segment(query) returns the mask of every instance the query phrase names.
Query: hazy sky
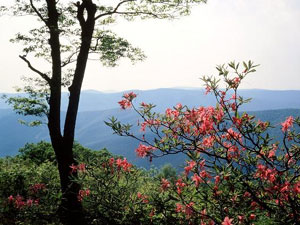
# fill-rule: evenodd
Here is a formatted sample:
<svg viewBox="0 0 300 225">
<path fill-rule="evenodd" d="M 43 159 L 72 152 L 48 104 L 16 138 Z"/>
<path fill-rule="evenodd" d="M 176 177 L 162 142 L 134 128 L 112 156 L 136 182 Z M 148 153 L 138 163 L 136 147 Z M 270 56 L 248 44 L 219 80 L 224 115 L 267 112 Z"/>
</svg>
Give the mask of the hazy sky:
<svg viewBox="0 0 300 225">
<path fill-rule="evenodd" d="M 121 61 L 119 68 L 105 68 L 98 62 L 89 62 L 84 82 L 83 89 L 94 89 L 102 91 L 114 90 L 118 91 L 132 89 L 150 89 L 166 87 L 202 87 L 199 78 L 203 75 L 209 75 L 216 74 L 215 65 L 232 61 L 252 60 L 256 63 L 261 64 L 257 73 L 253 74 L 246 79 L 242 87 L 247 88 L 274 89 L 300 89 L 300 0 L 208 0 L 208 4 L 202 4 L 193 10 L 192 15 L 173 21 L 152 20 L 135 22 L 123 22 L 115 25 L 111 28 L 121 36 L 126 38 L 134 45 L 142 48 L 148 57 L 145 61 L 133 65 L 126 60 Z M 1 17 L 0 22 L 1 31 L 0 36 L 0 92 L 12 92 L 14 86 L 21 86 L 20 77 L 29 73 L 27 67 L 18 57 L 20 46 L 9 43 L 9 39 L 16 33 L 30 27 L 31 21 L 25 17 L 16 19 L 12 17 Z"/>
</svg>

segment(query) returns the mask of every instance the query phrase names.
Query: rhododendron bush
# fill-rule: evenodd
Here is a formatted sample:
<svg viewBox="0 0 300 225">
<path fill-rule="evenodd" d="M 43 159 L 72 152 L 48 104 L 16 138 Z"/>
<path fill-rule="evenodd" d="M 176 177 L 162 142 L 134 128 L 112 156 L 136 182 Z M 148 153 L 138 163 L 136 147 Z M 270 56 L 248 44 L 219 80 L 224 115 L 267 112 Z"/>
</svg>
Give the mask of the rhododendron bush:
<svg viewBox="0 0 300 225">
<path fill-rule="evenodd" d="M 217 102 L 216 106 L 189 108 L 182 104 L 166 109 L 164 113 L 153 112 L 155 105 L 142 102 L 138 108 L 133 101 L 137 97 L 135 93 L 127 93 L 119 103 L 122 109 L 131 108 L 137 112 L 140 118 L 137 124 L 140 128 L 141 134 L 136 134 L 131 131 L 132 125 L 120 123 L 117 119 L 113 118 L 107 123 L 117 134 L 134 138 L 141 142 L 135 151 L 138 157 L 148 158 L 150 160 L 170 154 L 184 154 L 188 157 L 183 173 L 173 180 L 161 179 L 160 184 L 160 194 L 167 193 L 169 199 L 173 199 L 169 210 L 176 215 L 181 224 L 220 224 L 224 225 L 235 224 L 300 224 L 300 146 L 299 148 L 300 134 L 295 130 L 300 124 L 299 118 L 289 117 L 278 126 L 257 119 L 249 113 L 240 111 L 241 106 L 250 100 L 239 95 L 238 90 L 241 83 L 250 73 L 255 72 L 255 65 L 251 61 L 238 64 L 234 62 L 217 67 L 220 78 L 204 76 L 202 79 L 205 85 L 207 94 L 213 94 Z M 268 134 L 271 129 L 280 129 L 284 137 L 280 140 L 276 139 Z M 166 215 L 157 213 L 159 209 L 153 205 L 151 217 Z M 219 87 L 221 83 L 225 84 L 224 88 Z M 155 138 L 147 138 L 155 134 Z M 151 205 L 151 201 L 144 202 Z"/>
</svg>

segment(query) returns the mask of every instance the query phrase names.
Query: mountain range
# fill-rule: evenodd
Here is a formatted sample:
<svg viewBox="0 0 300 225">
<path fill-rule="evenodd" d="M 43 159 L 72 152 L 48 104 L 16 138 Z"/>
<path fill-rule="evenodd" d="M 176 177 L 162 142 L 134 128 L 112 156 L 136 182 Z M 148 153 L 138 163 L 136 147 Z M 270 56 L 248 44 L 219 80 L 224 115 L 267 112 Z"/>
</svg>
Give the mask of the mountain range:
<svg viewBox="0 0 300 225">
<path fill-rule="evenodd" d="M 131 110 L 121 110 L 117 102 L 121 99 L 123 92 L 113 93 L 106 93 L 95 91 L 83 91 L 82 93 L 76 128 L 76 141 L 87 147 L 96 150 L 106 148 L 114 154 L 121 155 L 125 157 L 138 166 L 148 167 L 151 165 L 159 166 L 169 162 L 175 165 L 181 164 L 184 160 L 182 156 L 172 156 L 156 159 L 151 164 L 145 159 L 138 159 L 135 154 L 134 149 L 138 146 L 138 142 L 130 138 L 114 135 L 111 129 L 103 123 L 108 120 L 113 116 L 126 123 L 137 124 L 138 116 Z M 300 114 L 300 91 L 281 91 L 259 90 L 240 90 L 239 94 L 245 98 L 252 98 L 251 102 L 243 106 L 242 110 L 249 111 L 258 118 L 264 121 L 268 120 L 277 127 L 287 116 L 291 115 L 295 117 Z M 0 157 L 7 156 L 11 156 L 17 154 L 19 148 L 28 142 L 38 142 L 42 140 L 49 141 L 47 126 L 43 125 L 38 127 L 28 127 L 19 123 L 17 119 L 34 119 L 32 118 L 26 118 L 15 114 L 2 99 L 0 102 Z M 145 91 L 135 90 L 133 91 L 139 95 L 135 102 L 143 102 L 157 104 L 156 111 L 163 112 L 166 108 L 171 107 L 179 103 L 191 107 L 215 105 L 214 97 L 210 95 L 205 95 L 203 89 L 158 89 Z M 65 110 L 68 96 L 65 92 L 62 99 L 62 109 Z M 280 136 L 280 128 L 272 130 L 275 136 Z M 62 113 L 62 122 L 63 120 L 64 113 Z M 16 94 L 8 94 L 9 96 Z"/>
</svg>

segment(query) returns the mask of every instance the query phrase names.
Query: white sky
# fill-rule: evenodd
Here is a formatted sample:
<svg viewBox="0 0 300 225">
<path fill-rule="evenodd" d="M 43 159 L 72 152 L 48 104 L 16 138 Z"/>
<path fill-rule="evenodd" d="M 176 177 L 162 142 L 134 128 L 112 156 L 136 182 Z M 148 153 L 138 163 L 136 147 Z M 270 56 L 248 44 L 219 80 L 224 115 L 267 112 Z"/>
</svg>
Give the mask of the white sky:
<svg viewBox="0 0 300 225">
<path fill-rule="evenodd" d="M 300 0 L 208 0 L 208 4 L 202 4 L 193 10 L 192 15 L 173 21 L 153 20 L 133 22 L 123 22 L 115 25 L 111 28 L 121 36 L 127 39 L 135 46 L 142 48 L 148 57 L 145 61 L 133 65 L 124 59 L 117 68 L 105 68 L 98 62 L 90 62 L 87 69 L 83 89 L 93 89 L 103 91 L 113 90 L 118 91 L 133 89 L 150 89 L 168 87 L 202 87 L 199 78 L 203 75 L 217 74 L 215 68 L 216 64 L 221 64 L 232 61 L 252 60 L 256 63 L 261 64 L 257 72 L 246 79 L 242 87 L 249 89 L 255 88 L 266 89 L 300 89 Z M 0 38 L 0 92 L 13 92 L 13 87 L 22 85 L 19 76 L 28 74 L 29 71 L 24 63 L 18 57 L 20 50 L 20 46 L 9 43 L 9 39 L 17 32 L 30 28 L 31 21 L 26 18 L 0 17 L 0 25 L 1 29 Z"/>
</svg>

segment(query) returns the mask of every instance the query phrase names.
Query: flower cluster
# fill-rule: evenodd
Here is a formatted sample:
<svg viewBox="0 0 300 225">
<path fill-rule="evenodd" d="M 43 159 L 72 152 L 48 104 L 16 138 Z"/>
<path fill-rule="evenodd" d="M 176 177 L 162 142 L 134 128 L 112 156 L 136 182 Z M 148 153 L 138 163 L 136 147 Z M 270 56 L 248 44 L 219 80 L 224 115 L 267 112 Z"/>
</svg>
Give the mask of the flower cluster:
<svg viewBox="0 0 300 225">
<path fill-rule="evenodd" d="M 80 202 L 86 197 L 90 195 L 90 190 L 88 189 L 84 190 L 79 190 L 79 192 L 77 196 L 78 201 Z"/>
<path fill-rule="evenodd" d="M 108 164 L 110 168 L 112 174 L 113 172 L 114 174 L 114 167 L 116 167 L 119 172 L 121 169 L 125 172 L 130 172 L 131 167 L 132 169 L 132 164 L 128 162 L 126 158 L 123 159 L 119 158 L 116 159 L 112 157 L 111 159 L 110 157 Z"/>
<path fill-rule="evenodd" d="M 123 96 L 124 99 L 118 102 L 122 109 L 126 109 L 131 107 L 132 105 L 132 101 L 137 95 L 135 93 L 131 92 L 129 93 L 125 93 Z"/>
<path fill-rule="evenodd" d="M 172 154 L 186 154 L 188 161 L 181 175 L 170 181 L 165 178 L 160 180 L 160 189 L 163 193 L 167 192 L 171 199 L 177 200 L 175 211 L 187 219 L 189 224 L 220 224 L 224 225 L 241 224 L 251 224 L 266 218 L 272 221 L 285 221 L 285 223 L 300 224 L 300 194 L 300 181 L 299 177 L 300 165 L 300 135 L 296 129 L 292 129 L 293 125 L 299 125 L 299 119 L 295 119 L 291 116 L 281 123 L 281 129 L 284 134 L 282 140 L 270 136 L 269 130 L 272 126 L 269 122 L 257 120 L 255 117 L 240 111 L 240 107 L 251 100 L 238 95 L 237 90 L 245 76 L 255 71 L 256 66 L 251 61 L 243 63 L 243 69 L 240 73 L 239 64 L 232 62 L 227 65 L 235 72 L 232 77 L 226 66 L 222 65 L 217 68 L 225 83 L 225 89 L 218 89 L 219 80 L 212 77 L 205 77 L 201 79 L 205 82 L 206 94 L 211 93 L 216 97 L 217 107 L 210 106 L 189 108 L 180 104 L 166 109 L 164 113 L 151 112 L 153 105 L 142 103 L 141 110 L 134 109 L 142 117 L 141 130 L 144 134 L 142 138 L 124 129 L 112 128 L 117 130 L 120 135 L 134 137 L 142 142 L 135 151 L 139 157 L 154 156 L 162 156 Z M 132 107 L 132 99 L 137 96 L 132 94 L 125 97 L 121 105 L 122 108 Z M 152 132 L 155 140 L 149 140 L 148 132 Z M 210 206 L 205 208 L 205 215 L 203 205 Z M 195 222 L 192 218 L 198 218 Z M 125 129 L 125 126 L 118 126 Z"/>
<path fill-rule="evenodd" d="M 294 120 L 292 116 L 291 116 L 289 117 L 285 120 L 285 121 L 281 123 L 282 127 L 282 131 L 285 132 L 293 125 L 293 122 Z"/>
<path fill-rule="evenodd" d="M 156 148 L 152 146 L 148 146 L 141 144 L 140 143 L 138 147 L 135 151 L 138 157 L 144 158 L 145 157 L 149 155 L 150 155 L 151 152 L 156 149 Z"/>
<path fill-rule="evenodd" d="M 27 200 L 23 197 L 19 195 L 15 196 L 11 195 L 8 198 L 8 203 L 12 205 L 17 209 L 21 209 L 25 207 L 31 207 L 35 205 L 39 205 L 39 199 L 34 199 L 28 198 Z"/>
<path fill-rule="evenodd" d="M 70 166 L 71 170 L 70 174 L 71 173 L 72 174 L 78 172 L 76 171 L 85 172 L 86 168 L 86 165 L 83 163 L 82 163 L 78 165 L 73 164 Z"/>
</svg>

